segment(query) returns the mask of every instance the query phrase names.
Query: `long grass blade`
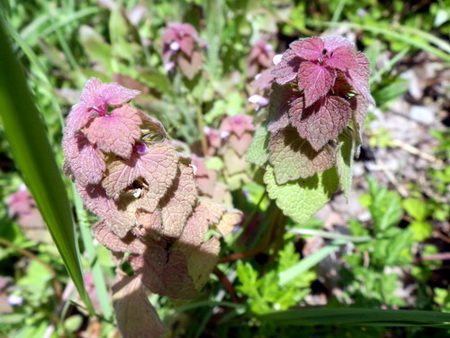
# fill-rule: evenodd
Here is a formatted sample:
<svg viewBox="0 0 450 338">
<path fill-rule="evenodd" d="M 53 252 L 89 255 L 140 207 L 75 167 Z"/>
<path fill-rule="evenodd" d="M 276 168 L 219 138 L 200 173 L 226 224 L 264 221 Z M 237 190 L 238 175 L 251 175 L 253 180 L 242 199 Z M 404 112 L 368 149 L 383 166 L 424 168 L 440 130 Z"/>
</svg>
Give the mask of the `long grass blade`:
<svg viewBox="0 0 450 338">
<path fill-rule="evenodd" d="M 0 87 L 0 115 L 4 125 L 6 137 L 9 142 L 13 156 L 29 189 L 32 194 L 47 225 L 69 273 L 88 308 L 93 314 L 93 308 L 85 289 L 79 260 L 78 249 L 75 237 L 72 215 L 64 184 L 59 170 L 41 118 L 34 104 L 25 80 L 25 74 L 14 56 L 5 31 L 3 25 L 0 24 Z"/>
<path fill-rule="evenodd" d="M 430 311 L 406 310 L 387 310 L 359 308 L 318 308 L 316 309 L 301 309 L 284 311 L 261 315 L 257 317 L 264 322 L 273 322 L 279 325 L 297 325 L 301 326 L 324 325 L 330 325 L 371 326 L 417 326 L 450 327 L 450 313 L 445 313 Z"/>
<path fill-rule="evenodd" d="M 279 283 L 281 287 L 285 285 L 305 272 L 317 264 L 331 254 L 339 249 L 339 246 L 346 242 L 342 241 L 337 241 L 333 243 L 322 248 L 313 254 L 303 259 L 297 264 L 284 271 L 280 273 L 279 278 Z"/>
</svg>

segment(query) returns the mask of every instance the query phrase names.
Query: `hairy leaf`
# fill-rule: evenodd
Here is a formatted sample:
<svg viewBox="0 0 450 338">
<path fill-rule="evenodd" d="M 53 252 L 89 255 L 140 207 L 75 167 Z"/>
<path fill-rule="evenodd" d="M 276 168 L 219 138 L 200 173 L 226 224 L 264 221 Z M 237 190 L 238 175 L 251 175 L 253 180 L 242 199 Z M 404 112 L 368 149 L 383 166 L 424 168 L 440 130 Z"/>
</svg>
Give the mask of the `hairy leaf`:
<svg viewBox="0 0 450 338">
<path fill-rule="evenodd" d="M 144 243 L 129 233 L 123 238 L 118 237 L 115 233 L 112 232 L 110 228 L 105 221 L 101 221 L 92 226 L 92 231 L 95 238 L 98 242 L 110 250 L 114 252 L 118 252 L 138 254 L 144 254 L 146 247 Z"/>
<path fill-rule="evenodd" d="M 214 227 L 222 234 L 220 235 L 225 236 L 232 232 L 232 231 L 236 225 L 240 223 L 242 219 L 242 212 L 239 210 L 234 209 L 228 211 L 224 214 L 220 220 L 220 222 Z"/>
<path fill-rule="evenodd" d="M 228 143 L 229 145 L 237 154 L 240 157 L 244 156 L 247 150 L 250 146 L 252 142 L 252 136 L 250 133 L 246 132 L 240 137 L 234 134 L 230 135 L 228 139 Z"/>
<path fill-rule="evenodd" d="M 245 132 L 252 132 L 255 128 L 252 123 L 252 117 L 247 115 L 236 115 L 234 116 L 228 117 L 223 120 L 219 130 L 228 132 L 231 134 L 236 134 L 240 139 Z"/>
<path fill-rule="evenodd" d="M 65 170 L 69 176 L 73 176 L 75 182 L 82 185 L 93 184 L 99 183 L 106 168 L 102 153 L 95 146 L 90 143 L 82 132 L 76 132 L 74 133 L 66 132 L 63 138 L 63 145 L 65 157 Z"/>
<path fill-rule="evenodd" d="M 295 93 L 290 85 L 281 86 L 276 83 L 273 83 L 272 90 L 270 98 L 269 109 L 267 128 L 272 133 L 282 129 L 286 128 L 289 124 L 288 112 L 290 108 L 291 101 L 295 100 L 299 93 Z"/>
<path fill-rule="evenodd" d="M 267 150 L 268 146 L 269 138 L 270 134 L 266 129 L 261 127 L 257 129 L 254 135 L 252 143 L 246 154 L 246 160 L 249 162 L 259 166 L 263 166 L 267 162 L 269 154 Z"/>
<path fill-rule="evenodd" d="M 352 172 L 354 149 L 354 142 L 349 128 L 339 135 L 339 142 L 337 155 L 336 162 L 336 166 L 337 172 L 339 176 L 339 183 L 340 187 L 343 191 L 346 198 L 348 199 L 351 190 L 352 184 Z"/>
<path fill-rule="evenodd" d="M 312 61 L 316 61 L 320 58 L 323 57 L 324 43 L 323 39 L 319 37 L 314 37 L 310 38 L 302 39 L 291 43 L 289 46 L 295 53 L 300 58 Z"/>
<path fill-rule="evenodd" d="M 308 140 L 316 151 L 320 150 L 330 140 L 335 139 L 346 126 L 351 116 L 350 104 L 345 100 L 336 96 L 327 96 L 308 109 L 299 112 L 295 104 L 289 112 L 290 121 L 294 127 L 296 127 L 300 136 Z"/>
<path fill-rule="evenodd" d="M 165 143 L 160 143 L 149 147 L 147 152 L 143 155 L 133 154 L 129 160 L 116 160 L 109 165 L 109 172 L 102 184 L 108 196 L 118 200 L 121 192 L 133 183 L 137 178 L 143 178 L 148 189 L 145 193 L 146 210 L 153 211 L 156 207 L 159 201 L 170 187 L 176 175 L 178 167 L 177 168 L 178 155 L 172 145 Z"/>
<path fill-rule="evenodd" d="M 267 190 L 270 198 L 276 200 L 277 205 L 282 209 L 284 214 L 292 218 L 295 222 L 304 223 L 308 221 L 324 204 L 328 202 L 332 195 L 338 189 L 338 179 L 335 168 L 333 168 L 304 180 L 300 180 L 282 185 L 277 185 L 273 168 L 274 167 L 268 166 L 264 177 L 264 181 L 267 186 Z"/>
<path fill-rule="evenodd" d="M 164 333 L 164 327 L 159 318 L 157 313 L 150 303 L 142 285 L 141 276 L 121 276 L 116 284 L 113 285 L 113 302 L 116 313 L 118 326 L 121 333 L 124 338 L 133 337 L 161 337 Z"/>
<path fill-rule="evenodd" d="M 276 83 L 280 85 L 284 85 L 292 81 L 297 77 L 299 66 L 302 60 L 292 49 L 288 49 L 283 55 L 280 63 L 275 66 L 272 71 L 272 75 L 274 78 Z"/>
<path fill-rule="evenodd" d="M 165 249 L 171 245 L 163 238 L 160 242 L 152 241 L 147 241 L 147 249 L 143 256 L 130 256 L 129 260 L 135 272 L 142 275 L 142 282 L 151 292 L 177 299 L 190 299 L 195 297 L 198 293 L 196 289 L 192 278 L 189 274 L 188 266 L 186 258 L 183 252 Z"/>
<path fill-rule="evenodd" d="M 223 156 L 224 161 L 226 168 L 227 173 L 230 175 L 234 175 L 241 172 L 245 171 L 248 165 L 244 157 L 240 157 L 235 151 L 229 148 L 225 152 Z"/>
<path fill-rule="evenodd" d="M 161 235 L 173 238 L 178 237 L 181 232 L 188 217 L 190 215 L 197 200 L 197 190 L 194 178 L 193 169 L 191 166 L 179 163 L 179 173 L 173 182 L 173 184 L 161 200 L 160 204 L 163 227 Z"/>
<path fill-rule="evenodd" d="M 140 130 L 141 118 L 136 108 L 128 105 L 124 105 L 114 110 L 108 115 L 96 117 L 89 125 L 85 131 L 87 137 L 90 142 L 98 146 L 98 148 L 107 153 L 112 152 L 124 158 L 129 158 L 131 154 L 135 141 L 140 138 Z"/>
<path fill-rule="evenodd" d="M 356 92 L 360 93 L 363 97 L 371 103 L 375 104 L 374 100 L 370 93 L 369 85 L 370 67 L 370 63 L 363 53 L 359 52 L 356 55 L 356 62 L 357 66 L 352 68 L 348 70 L 348 75 L 349 81 L 352 86 Z"/>
<path fill-rule="evenodd" d="M 330 168 L 334 165 L 335 157 L 335 151 L 332 147 L 328 145 L 318 152 L 314 150 L 306 140 L 299 137 L 295 129 L 291 127 L 270 136 L 269 150 L 270 149 L 269 161 L 273 167 L 277 183 L 281 185 L 300 178 L 304 179 Z"/>
<path fill-rule="evenodd" d="M 314 63 L 309 61 L 304 61 L 299 67 L 298 88 L 304 92 L 305 102 L 305 107 L 310 107 L 313 103 L 327 95 L 334 84 L 336 77 L 336 71 L 323 65 Z"/>
</svg>

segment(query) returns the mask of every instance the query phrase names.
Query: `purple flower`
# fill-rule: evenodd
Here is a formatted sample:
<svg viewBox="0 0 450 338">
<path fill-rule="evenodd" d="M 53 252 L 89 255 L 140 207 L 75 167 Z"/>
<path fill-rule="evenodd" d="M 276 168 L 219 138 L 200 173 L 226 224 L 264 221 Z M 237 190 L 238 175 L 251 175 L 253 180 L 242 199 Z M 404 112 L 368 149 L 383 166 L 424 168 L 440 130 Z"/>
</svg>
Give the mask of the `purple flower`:
<svg viewBox="0 0 450 338">
<path fill-rule="evenodd" d="M 201 53 L 202 43 L 198 36 L 197 32 L 193 26 L 189 24 L 174 23 L 170 23 L 164 32 L 162 40 L 163 42 L 163 56 L 164 68 L 170 73 L 177 65 L 184 75 L 191 79 L 196 75 L 200 68 L 202 61 L 202 57 Z"/>
<path fill-rule="evenodd" d="M 248 67 L 248 71 L 247 78 L 253 78 L 256 74 L 261 72 L 268 68 L 272 65 L 272 61 L 274 54 L 272 46 L 263 40 L 258 40 L 252 49 L 249 56 L 247 61 Z"/>
</svg>

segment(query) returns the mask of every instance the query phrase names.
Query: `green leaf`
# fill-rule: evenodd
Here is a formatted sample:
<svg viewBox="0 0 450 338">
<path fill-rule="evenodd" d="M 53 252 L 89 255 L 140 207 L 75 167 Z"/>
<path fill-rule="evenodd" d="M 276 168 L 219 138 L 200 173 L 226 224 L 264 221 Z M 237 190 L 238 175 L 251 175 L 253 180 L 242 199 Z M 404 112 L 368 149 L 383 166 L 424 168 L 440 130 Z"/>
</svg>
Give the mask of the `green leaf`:
<svg viewBox="0 0 450 338">
<path fill-rule="evenodd" d="M 79 292 L 89 309 L 93 312 L 92 306 L 85 289 L 79 260 L 77 244 L 75 238 L 72 215 L 64 184 L 58 167 L 41 118 L 35 106 L 25 81 L 25 75 L 12 51 L 2 25 L 0 25 L 0 57 L 1 61 L 0 66 L 0 113 L 5 129 L 5 133 L 11 147 L 11 151 L 27 185 L 35 200 L 69 272 Z"/>
<path fill-rule="evenodd" d="M 79 30 L 79 40 L 85 52 L 88 56 L 91 62 L 99 63 L 105 70 L 107 74 L 112 75 L 113 69 L 112 71 L 111 60 L 112 48 L 95 29 L 91 27 L 86 25 L 82 25 Z"/>
<path fill-rule="evenodd" d="M 423 221 L 428 217 L 429 213 L 426 203 L 420 200 L 412 198 L 406 198 L 402 203 L 403 207 L 410 216 L 412 216 L 415 220 L 419 221 Z"/>
<path fill-rule="evenodd" d="M 338 179 L 336 169 L 332 168 L 322 173 L 317 174 L 307 179 L 292 182 L 282 185 L 278 185 L 275 179 L 273 167 L 267 165 L 264 181 L 267 186 L 267 190 L 270 198 L 276 200 L 278 207 L 282 210 L 284 214 L 292 218 L 295 222 L 304 223 L 308 221 L 323 205 L 329 201 L 332 195 L 338 189 Z"/>
<path fill-rule="evenodd" d="M 308 141 L 299 137 L 295 128 L 286 128 L 271 135 L 269 143 L 270 152 L 269 157 L 269 163 L 273 166 L 277 183 L 281 185 L 291 181 L 297 180 L 301 178 L 305 179 L 330 168 L 335 164 L 335 149 L 329 145 L 325 145 L 321 151 L 315 151 Z"/>
<path fill-rule="evenodd" d="M 372 217 L 376 231 L 383 231 L 392 226 L 399 223 L 402 215 L 401 200 L 400 195 L 394 191 L 389 191 L 386 187 L 379 185 L 373 177 L 368 177 L 370 197 L 370 204 L 368 208 L 372 216 Z"/>
<path fill-rule="evenodd" d="M 353 139 L 347 130 L 339 135 L 339 149 L 337 153 L 336 164 L 337 172 L 339 176 L 339 183 L 340 187 L 343 191 L 346 198 L 348 199 L 351 190 L 352 184 L 352 170 L 353 160 L 354 144 Z"/>
<path fill-rule="evenodd" d="M 267 150 L 269 139 L 270 134 L 265 127 L 261 127 L 256 130 L 254 135 L 252 143 L 249 149 L 247 150 L 246 159 L 249 162 L 259 166 L 263 166 L 267 162 L 269 155 Z"/>
<path fill-rule="evenodd" d="M 450 314 L 432 311 L 400 310 L 388 310 L 357 308 L 335 308 L 331 309 L 323 308 L 317 309 L 301 309 L 278 312 L 257 316 L 262 322 L 274 322 L 279 325 L 296 325 L 300 326 L 323 325 L 335 325 L 380 326 L 419 326 L 428 325 L 449 327 L 450 319 Z"/>
<path fill-rule="evenodd" d="M 414 221 L 410 224 L 410 228 L 413 234 L 411 238 L 415 241 L 422 241 L 430 237 L 433 229 L 431 224 L 427 222 L 423 221 Z"/>
</svg>

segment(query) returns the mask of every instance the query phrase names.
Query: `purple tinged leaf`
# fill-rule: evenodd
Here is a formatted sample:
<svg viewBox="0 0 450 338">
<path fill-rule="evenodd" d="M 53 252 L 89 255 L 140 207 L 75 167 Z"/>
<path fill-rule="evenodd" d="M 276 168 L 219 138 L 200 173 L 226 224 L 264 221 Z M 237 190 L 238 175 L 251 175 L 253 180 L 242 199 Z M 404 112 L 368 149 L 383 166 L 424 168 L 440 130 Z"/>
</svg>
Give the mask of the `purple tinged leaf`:
<svg viewBox="0 0 450 338">
<path fill-rule="evenodd" d="M 360 95 L 356 95 L 350 99 L 350 103 L 352 110 L 352 118 L 354 129 L 354 135 L 356 147 L 356 153 L 357 151 L 356 157 L 360 156 L 358 152 L 360 146 L 362 142 L 362 131 L 369 103 L 364 97 Z"/>
<path fill-rule="evenodd" d="M 318 100 L 327 95 L 329 91 L 334 84 L 336 77 L 336 70 L 328 68 L 323 65 L 314 63 L 309 61 L 302 62 L 299 68 L 298 81 L 299 89 L 304 92 L 305 102 L 305 106 L 308 107 Z"/>
<path fill-rule="evenodd" d="M 315 151 L 307 141 L 299 137 L 295 129 L 291 127 L 271 135 L 269 146 L 270 151 L 269 160 L 273 167 L 277 184 L 282 185 L 290 181 L 294 181 L 300 178 L 305 179 L 332 167 L 335 162 L 335 152 L 333 148 L 328 145 L 319 151 Z"/>
<path fill-rule="evenodd" d="M 140 136 L 140 130 L 141 118 L 136 108 L 128 105 L 124 105 L 114 110 L 108 115 L 100 116 L 94 119 L 91 124 L 87 127 L 85 132 L 88 139 L 91 143 L 97 145 L 99 149 L 107 153 L 111 152 L 123 158 L 129 158 L 131 155 L 132 149 L 135 142 Z"/>
<path fill-rule="evenodd" d="M 224 154 L 223 158 L 225 165 L 226 170 L 229 175 L 234 175 L 238 173 L 242 172 L 246 170 L 248 166 L 248 164 L 245 159 L 245 157 L 240 157 L 235 151 L 231 149 L 227 149 Z"/>
<path fill-rule="evenodd" d="M 81 185 L 94 184 L 98 183 L 103 178 L 103 174 L 106 168 L 103 155 L 97 148 L 96 146 L 91 144 L 83 133 L 78 131 L 79 132 L 72 133 L 66 129 L 63 139 L 63 146 L 65 157 L 65 169 L 68 170 L 70 175 L 73 176 L 76 183 Z"/>
<path fill-rule="evenodd" d="M 81 129 L 86 126 L 89 121 L 97 116 L 103 116 L 108 114 L 108 106 L 112 106 L 117 107 L 129 101 L 138 95 L 139 91 L 126 88 L 115 83 L 103 84 L 98 78 L 91 78 L 84 87 L 80 98 L 80 102 L 73 107 L 67 119 L 67 129 L 73 132 Z"/>
<path fill-rule="evenodd" d="M 91 211 L 105 221 L 108 227 L 117 235 L 122 238 L 126 236 L 129 230 L 136 226 L 136 222 L 135 217 L 136 209 L 133 203 L 125 197 L 121 198 L 116 202 L 107 196 L 103 187 L 99 183 L 98 185 L 78 186 L 77 189 L 84 202 L 86 208 Z"/>
<path fill-rule="evenodd" d="M 191 165 L 179 163 L 179 173 L 173 182 L 173 184 L 161 200 L 160 204 L 163 227 L 164 228 L 160 235 L 171 238 L 177 238 L 181 233 L 188 217 L 189 217 L 197 200 L 197 188 L 194 179 L 193 169 Z"/>
<path fill-rule="evenodd" d="M 177 57 L 177 63 L 180 68 L 180 69 L 185 76 L 190 80 L 192 80 L 198 72 L 202 63 L 203 58 L 200 52 L 194 51 L 191 58 L 187 59 L 184 55 L 180 54 Z"/>
<path fill-rule="evenodd" d="M 340 47 L 346 48 L 350 50 L 354 50 L 355 47 L 353 43 L 346 39 L 341 36 L 331 35 L 333 36 L 328 36 L 323 38 L 324 44 L 324 48 L 328 51 L 333 51 Z"/>
<path fill-rule="evenodd" d="M 301 39 L 290 44 L 289 46 L 295 53 L 299 57 L 306 60 L 312 61 L 316 61 L 323 56 L 324 42 L 321 38 L 317 37 L 311 37 L 313 38 Z"/>
<path fill-rule="evenodd" d="M 166 248 L 171 246 L 165 239 L 158 241 L 146 241 L 147 249 L 143 256 L 130 256 L 129 261 L 135 272 L 142 276 L 142 282 L 147 289 L 154 293 L 176 299 L 191 299 L 196 297 L 198 293 L 193 282 L 192 278 L 189 274 L 187 259 L 182 252 L 173 250 L 172 248 L 168 251 Z"/>
<path fill-rule="evenodd" d="M 142 254 L 145 252 L 146 246 L 143 242 L 129 233 L 122 239 L 113 232 L 112 232 L 110 228 L 105 221 L 100 221 L 91 228 L 94 236 L 97 241 L 104 246 L 110 250 L 114 252 L 130 253 L 135 254 Z"/>
<path fill-rule="evenodd" d="M 140 91 L 132 89 L 126 88 L 122 86 L 115 83 L 109 83 L 107 84 L 103 84 L 101 90 L 99 94 L 104 102 L 108 105 L 117 107 L 133 99 L 138 95 L 139 95 Z"/>
<path fill-rule="evenodd" d="M 181 49 L 187 56 L 192 57 L 192 54 L 194 50 L 194 39 L 191 37 L 190 36 L 186 36 L 181 40 L 180 45 Z"/>
<path fill-rule="evenodd" d="M 354 51 L 348 48 L 344 47 L 340 47 L 332 51 L 333 55 L 325 60 L 326 66 L 329 67 L 344 71 L 355 68 L 357 64 L 356 63 L 356 55 Z"/>
<path fill-rule="evenodd" d="M 234 209 L 232 210 L 228 210 L 223 216 L 220 220 L 220 222 L 216 224 L 215 228 L 220 232 L 222 236 L 225 236 L 232 232 L 232 231 L 236 225 L 240 223 L 242 220 L 242 212 L 239 210 Z"/>
<path fill-rule="evenodd" d="M 142 284 L 141 276 L 134 276 L 132 277 L 121 275 L 118 280 L 113 286 L 113 303 L 117 318 L 117 323 L 122 336 L 126 338 L 136 337 L 147 338 L 163 337 L 165 329 L 156 312 L 149 301 Z"/>
<path fill-rule="evenodd" d="M 274 78 L 276 83 L 280 85 L 284 85 L 292 81 L 297 78 L 299 68 L 300 64 L 303 60 L 299 57 L 296 54 L 292 49 L 288 49 L 283 55 L 281 61 L 273 68 L 271 73 Z"/>
<path fill-rule="evenodd" d="M 289 124 L 288 111 L 290 107 L 291 101 L 295 99 L 298 95 L 298 93 L 295 93 L 290 85 L 281 86 L 275 83 L 274 83 L 272 87 L 272 92 L 270 97 L 270 101 L 268 119 L 267 129 L 272 133 L 276 132 L 287 127 Z"/>
<path fill-rule="evenodd" d="M 240 137 L 236 136 L 238 135 L 232 134 L 228 139 L 228 144 L 236 153 L 239 157 L 243 157 L 250 146 L 252 142 L 253 136 L 249 133 L 245 133 Z"/>
<path fill-rule="evenodd" d="M 351 116 L 350 104 L 342 98 L 335 96 L 327 96 L 309 108 L 304 110 L 300 113 L 295 109 L 289 110 L 289 116 L 291 123 L 297 130 L 300 137 L 307 139 L 315 150 L 318 151 L 330 140 L 335 139 L 346 126 Z"/>
<path fill-rule="evenodd" d="M 370 93 L 369 86 L 370 67 L 370 63 L 363 53 L 358 52 L 356 55 L 356 60 L 357 66 L 348 70 L 348 75 L 347 77 L 350 83 L 356 92 L 360 94 L 372 104 L 376 104 L 374 100 Z"/>
<path fill-rule="evenodd" d="M 122 192 L 139 178 L 143 178 L 148 189 L 145 193 L 146 197 L 146 210 L 153 211 L 161 199 L 172 184 L 177 172 L 178 155 L 172 145 L 165 143 L 158 143 L 149 148 L 148 152 L 143 155 L 133 154 L 129 160 L 114 160 L 108 167 L 109 172 L 102 183 L 108 196 L 117 200 Z"/>
</svg>

